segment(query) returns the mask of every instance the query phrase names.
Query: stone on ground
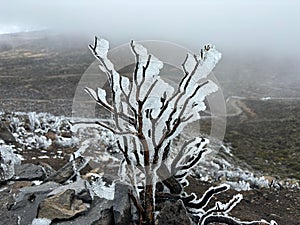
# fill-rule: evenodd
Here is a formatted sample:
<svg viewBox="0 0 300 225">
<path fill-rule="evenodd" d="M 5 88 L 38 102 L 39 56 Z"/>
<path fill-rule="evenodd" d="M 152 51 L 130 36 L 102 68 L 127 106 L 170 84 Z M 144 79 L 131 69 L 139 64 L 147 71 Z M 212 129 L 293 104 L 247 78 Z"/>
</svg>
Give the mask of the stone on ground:
<svg viewBox="0 0 300 225">
<path fill-rule="evenodd" d="M 49 197 L 45 199 L 40 203 L 39 208 L 38 217 L 41 218 L 46 218 L 51 220 L 58 219 L 69 219 L 77 215 L 86 211 L 87 211 L 87 207 L 85 203 L 84 204 L 82 200 L 76 199 L 75 192 L 75 190 L 71 189 L 67 189 L 67 190 L 51 197 Z"/>
</svg>

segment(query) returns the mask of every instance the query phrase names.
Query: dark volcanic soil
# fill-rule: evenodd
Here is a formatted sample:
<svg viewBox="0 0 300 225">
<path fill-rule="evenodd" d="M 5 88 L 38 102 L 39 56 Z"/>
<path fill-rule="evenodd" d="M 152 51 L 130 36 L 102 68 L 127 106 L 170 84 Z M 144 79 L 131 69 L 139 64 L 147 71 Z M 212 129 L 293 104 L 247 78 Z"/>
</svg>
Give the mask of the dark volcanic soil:
<svg viewBox="0 0 300 225">
<path fill-rule="evenodd" d="M 232 153 L 240 159 L 245 161 L 255 169 L 261 171 L 266 174 L 283 178 L 291 178 L 300 179 L 300 100 L 250 100 L 242 100 L 243 108 L 243 112 L 239 116 L 227 118 L 227 131 L 225 137 L 225 141 L 231 143 L 232 149 Z"/>
</svg>

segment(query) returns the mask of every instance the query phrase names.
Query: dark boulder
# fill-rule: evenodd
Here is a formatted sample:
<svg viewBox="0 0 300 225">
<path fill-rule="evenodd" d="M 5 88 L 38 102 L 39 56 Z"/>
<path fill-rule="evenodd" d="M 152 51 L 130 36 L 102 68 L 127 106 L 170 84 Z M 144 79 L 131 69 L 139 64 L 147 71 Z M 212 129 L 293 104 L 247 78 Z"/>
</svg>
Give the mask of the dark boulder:
<svg viewBox="0 0 300 225">
<path fill-rule="evenodd" d="M 82 169 L 86 166 L 87 162 L 88 161 L 84 158 L 80 156 L 75 159 L 69 162 L 60 169 L 53 174 L 52 174 L 44 181 L 53 181 L 62 184 L 71 179 Z"/>
<path fill-rule="evenodd" d="M 18 218 L 14 213 L 10 211 L 11 208 L 14 203 L 14 200 L 12 195 L 9 190 L 10 189 L 8 189 L 1 192 L 0 193 L 1 198 L 0 199 L 0 224 L 13 225 L 17 224 L 18 222 Z"/>
<path fill-rule="evenodd" d="M 158 215 L 157 217 L 158 223 L 158 225 L 191 225 L 192 223 L 190 219 L 182 202 L 180 200 L 175 203 L 169 202 L 168 201 L 163 204 L 162 209 Z"/>
<path fill-rule="evenodd" d="M 16 139 L 15 138 L 11 132 L 6 124 L 2 121 L 0 121 L 0 139 L 4 141 L 7 144 L 14 144 L 16 143 Z"/>
<path fill-rule="evenodd" d="M 131 202 L 128 195 L 129 191 L 133 191 L 132 190 L 131 186 L 128 185 L 120 182 L 115 183 L 115 191 L 113 205 L 114 221 L 116 225 L 127 225 L 131 224 L 132 219 L 131 212 Z"/>
</svg>

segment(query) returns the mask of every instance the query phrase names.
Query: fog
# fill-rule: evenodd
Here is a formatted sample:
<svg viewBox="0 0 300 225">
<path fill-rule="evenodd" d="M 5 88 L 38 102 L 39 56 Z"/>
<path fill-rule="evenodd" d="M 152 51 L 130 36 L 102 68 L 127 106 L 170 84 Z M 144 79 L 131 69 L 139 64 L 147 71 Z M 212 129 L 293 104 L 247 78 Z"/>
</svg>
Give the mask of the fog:
<svg viewBox="0 0 300 225">
<path fill-rule="evenodd" d="M 34 0 L 13 0 L 7 1 L 1 0 L 0 15 L 0 30 L 8 32 L 10 28 L 16 30 L 22 30 L 39 28 L 48 29 L 69 34 L 79 34 L 87 37 L 97 35 L 108 38 L 113 46 L 125 43 L 132 39 L 139 40 L 152 39 L 165 40 L 178 43 L 193 50 L 198 50 L 200 46 L 208 42 L 227 50 L 232 49 L 236 51 L 257 51 L 262 53 L 269 52 L 276 52 L 299 55 L 300 39 L 299 20 L 300 1 L 245 0 L 241 1 L 227 0 L 211 0 L 201 1 L 197 0 L 185 1 L 171 0 L 155 1 L 132 0 L 128 1 L 88 0 L 90 1 L 76 0 L 53 1 L 47 0 L 42 1 Z"/>
<path fill-rule="evenodd" d="M 222 85 L 226 95 L 251 95 L 255 92 L 259 96 L 300 97 L 300 31 L 299 27 L 300 15 L 300 1 L 256 0 L 192 0 L 188 1 L 170 0 L 154 0 L 150 1 L 140 0 L 119 1 L 97 0 L 84 1 L 80 0 L 45 1 L 31 0 L 12 0 L 8 1 L 0 0 L 0 33 L 26 31 L 38 29 L 45 29 L 56 33 L 70 35 L 76 38 L 82 38 L 81 44 L 85 47 L 92 42 L 95 35 L 109 39 L 112 48 L 133 40 L 161 40 L 176 43 L 197 53 L 204 44 L 210 43 L 216 46 L 218 50 L 222 52 L 223 58 L 216 69 L 215 74 Z"/>
</svg>

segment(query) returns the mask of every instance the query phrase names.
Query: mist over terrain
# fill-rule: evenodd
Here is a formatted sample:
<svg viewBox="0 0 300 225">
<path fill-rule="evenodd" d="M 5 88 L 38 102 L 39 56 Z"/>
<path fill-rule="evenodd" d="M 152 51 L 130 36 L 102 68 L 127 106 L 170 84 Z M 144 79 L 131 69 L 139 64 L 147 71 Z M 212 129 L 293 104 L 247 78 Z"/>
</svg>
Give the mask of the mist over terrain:
<svg viewBox="0 0 300 225">
<path fill-rule="evenodd" d="M 3 3 L 0 9 L 0 33 L 39 30 L 47 30 L 53 33 L 66 35 L 66 39 L 81 39 L 80 45 L 85 47 L 93 41 L 93 36 L 98 35 L 109 40 L 112 48 L 128 42 L 132 39 L 137 40 L 161 40 L 173 42 L 196 52 L 206 43 L 213 43 L 222 54 L 223 58 L 215 71 L 215 75 L 220 82 L 226 95 L 251 95 L 251 91 L 255 92 L 254 96 L 293 97 L 300 96 L 299 86 L 300 80 L 299 76 L 300 46 L 300 30 L 298 29 L 300 1 L 273 1 L 269 0 L 263 1 L 254 0 L 240 1 L 231 0 L 223 1 L 191 1 L 187 2 L 177 1 L 153 1 L 149 2 L 133 0 L 129 1 L 73 1 L 67 0 L 56 3 L 52 1 L 45 1 L 41 2 L 32 0 L 24 1 L 15 0 Z"/>
<path fill-rule="evenodd" d="M 95 34 L 109 39 L 113 46 L 125 43 L 131 39 L 141 40 L 152 39 L 171 41 L 185 46 L 195 51 L 203 44 L 210 42 L 220 47 L 242 51 L 255 50 L 261 53 L 268 51 L 292 54 L 299 54 L 299 42 L 300 32 L 298 28 L 300 1 L 276 1 L 267 0 L 263 1 L 255 0 L 238 1 L 232 0 L 220 1 L 216 0 L 208 1 L 173 1 L 169 0 L 163 1 L 154 0 L 150 2 L 134 0 L 126 1 L 73 1 L 67 0 L 56 2 L 47 0 L 42 2 L 33 0 L 24 1 L 13 0 L 2 4 L 0 11 L 0 31 L 5 28 L 7 33 L 10 25 L 14 30 L 21 26 L 25 30 L 31 30 L 37 28 L 55 30 L 66 34 L 75 33 L 90 36 Z"/>
</svg>

